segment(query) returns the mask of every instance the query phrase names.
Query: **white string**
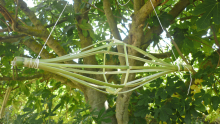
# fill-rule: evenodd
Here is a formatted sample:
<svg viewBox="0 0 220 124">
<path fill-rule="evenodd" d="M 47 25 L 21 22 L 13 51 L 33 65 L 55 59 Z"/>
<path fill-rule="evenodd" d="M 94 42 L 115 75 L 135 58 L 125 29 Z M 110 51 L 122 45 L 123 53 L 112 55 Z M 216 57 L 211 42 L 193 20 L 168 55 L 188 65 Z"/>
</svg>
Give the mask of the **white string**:
<svg viewBox="0 0 220 124">
<path fill-rule="evenodd" d="M 155 9 L 151 0 L 150 0 L 152 7 L 155 13 L 161 27 L 164 32 L 166 32 L 162 25 L 162 24 L 157 14 Z M 189 90 L 191 86 L 192 81 L 192 77 L 189 69 L 186 67 L 188 70 L 190 74 L 190 79 L 191 79 L 188 91 L 188 92 L 187 96 L 189 94 Z M 172 51 L 172 47 L 171 50 L 176 60 L 177 60 L 177 59 L 175 55 L 173 49 Z M 179 62 L 177 61 L 178 71 L 180 71 Z"/>
<path fill-rule="evenodd" d="M 190 74 L 190 85 L 189 86 L 187 96 L 189 93 L 192 82 L 192 76 L 188 67 L 185 66 L 188 70 Z"/>
<path fill-rule="evenodd" d="M 130 0 L 126 1 L 128 2 L 122 5 L 123 4 L 119 3 L 119 0 L 117 0 L 118 4 L 122 6 L 124 6 L 130 2 Z"/>
<path fill-rule="evenodd" d="M 60 18 L 66 7 L 68 3 L 69 2 L 67 2 L 62 11 L 58 18 L 51 31 L 44 44 L 37 57 L 35 60 L 34 65 L 31 65 L 30 66 L 34 67 L 35 65 L 37 70 L 39 63 L 39 59 L 41 52 L 42 54 L 43 49 L 46 45 L 46 44 L 50 37 L 58 22 Z M 32 59 L 30 59 L 30 63 L 31 62 L 30 64 L 32 63 Z"/>
</svg>

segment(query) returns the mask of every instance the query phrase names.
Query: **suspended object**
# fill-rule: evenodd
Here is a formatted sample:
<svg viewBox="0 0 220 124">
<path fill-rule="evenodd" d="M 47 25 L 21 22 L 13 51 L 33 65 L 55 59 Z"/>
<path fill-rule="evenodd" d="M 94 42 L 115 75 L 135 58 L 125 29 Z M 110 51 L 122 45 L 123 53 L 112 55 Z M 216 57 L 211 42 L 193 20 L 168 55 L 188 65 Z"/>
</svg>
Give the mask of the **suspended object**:
<svg viewBox="0 0 220 124">
<path fill-rule="evenodd" d="M 102 41 L 84 48 L 82 50 L 59 57 L 50 59 L 34 59 L 22 57 L 15 57 L 14 61 L 12 61 L 12 66 L 20 66 L 32 68 L 37 68 L 54 73 L 86 86 L 94 89 L 101 92 L 109 94 L 117 94 L 126 93 L 134 90 L 145 85 L 146 84 L 162 76 L 173 72 L 182 71 L 192 71 L 192 65 L 174 65 L 167 63 L 140 49 L 134 46 L 126 44 L 121 41 L 114 39 Z M 87 57 L 94 55 L 103 55 L 103 65 L 72 64 L 61 64 L 67 61 L 73 61 L 73 59 L 77 59 Z M 106 65 L 106 54 L 114 55 L 125 58 L 126 65 Z M 107 81 L 106 74 L 115 74 L 119 76 L 122 74 L 125 74 L 124 84 L 115 84 Z M 153 74 L 142 78 L 127 82 L 129 74 L 134 73 L 138 74 L 144 72 L 154 72 Z M 130 66 L 128 61 L 132 59 L 146 63 L 151 66 Z M 130 55 L 127 52 L 127 48 L 133 49 L 147 57 L 151 59 L 144 59 L 146 58 Z M 104 81 L 99 80 L 88 77 L 82 74 L 86 74 L 103 75 Z M 124 46 L 124 53 L 115 52 L 110 49 L 117 46 Z M 123 87 L 129 87 L 127 91 L 120 92 Z M 117 71 L 106 71 L 106 69 L 111 69 Z M 88 69 L 91 68 L 95 71 L 89 70 Z M 96 71 L 100 69 L 103 71 Z M 98 45 L 98 47 L 93 47 Z"/>
</svg>

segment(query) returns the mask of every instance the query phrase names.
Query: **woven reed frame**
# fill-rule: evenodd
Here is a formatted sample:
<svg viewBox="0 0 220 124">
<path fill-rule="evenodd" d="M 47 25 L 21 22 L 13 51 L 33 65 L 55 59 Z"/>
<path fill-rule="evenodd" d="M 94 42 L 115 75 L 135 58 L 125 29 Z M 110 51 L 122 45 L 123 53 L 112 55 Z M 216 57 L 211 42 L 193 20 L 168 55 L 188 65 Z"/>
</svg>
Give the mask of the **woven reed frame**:
<svg viewBox="0 0 220 124">
<path fill-rule="evenodd" d="M 15 66 L 20 66 L 32 68 L 37 68 L 54 73 L 69 79 L 77 82 L 101 92 L 109 94 L 117 94 L 126 93 L 134 90 L 145 85 L 146 84 L 162 76 L 173 72 L 182 71 L 192 71 L 192 65 L 174 65 L 167 63 L 136 47 L 115 39 L 114 40 L 105 40 L 84 48 L 80 51 L 63 56 L 55 58 L 49 59 L 35 59 L 20 57 L 16 57 L 12 63 Z M 80 58 L 86 57 L 97 54 L 103 54 L 103 65 L 96 65 L 74 64 L 61 64 L 62 62 Z M 106 61 L 106 54 L 110 54 L 125 57 L 126 65 L 105 65 Z M 105 74 L 126 74 L 125 79 L 123 84 L 114 84 L 108 81 Z M 155 72 L 154 74 L 138 79 L 128 82 L 127 81 L 128 77 L 130 73 L 140 73 L 143 72 Z M 149 60 L 139 57 L 127 54 L 127 47 L 131 48 L 144 55 L 152 60 Z M 144 62 L 145 63 L 149 63 L 154 66 L 129 66 L 129 59 L 132 59 Z M 94 74 L 103 75 L 104 81 L 102 81 L 81 75 L 82 74 Z M 113 46 L 118 46 L 120 45 L 124 46 L 124 53 L 120 53 L 111 51 L 110 48 Z M 82 68 L 86 69 L 91 68 L 102 69 L 102 71 L 93 71 L 83 70 Z M 93 47 L 97 44 L 102 43 L 107 43 L 104 45 L 87 50 L 84 50 Z M 123 87 L 131 87 L 126 91 L 120 92 Z M 109 68 L 110 69 L 115 69 L 119 71 L 105 71 Z M 109 44 L 108 41 L 112 41 Z"/>
</svg>

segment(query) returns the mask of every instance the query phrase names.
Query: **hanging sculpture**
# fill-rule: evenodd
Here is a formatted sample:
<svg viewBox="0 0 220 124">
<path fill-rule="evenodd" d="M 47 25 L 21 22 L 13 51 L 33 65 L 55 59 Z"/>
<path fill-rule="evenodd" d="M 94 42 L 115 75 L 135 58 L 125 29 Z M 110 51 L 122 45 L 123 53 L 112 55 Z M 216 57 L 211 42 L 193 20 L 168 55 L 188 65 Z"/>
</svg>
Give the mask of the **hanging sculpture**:
<svg viewBox="0 0 220 124">
<path fill-rule="evenodd" d="M 104 93 L 113 94 L 119 94 L 128 92 L 136 89 L 157 78 L 170 73 L 180 71 L 192 71 L 192 65 L 174 65 L 167 63 L 136 47 L 115 39 L 111 40 L 107 40 L 94 44 L 74 53 L 71 53 L 67 55 L 55 58 L 49 59 L 34 59 L 22 57 L 15 57 L 14 61 L 12 61 L 13 66 L 20 66 L 32 68 L 37 68 L 57 74 L 64 77 L 82 84 L 89 87 Z M 61 62 L 70 61 L 74 59 L 77 59 L 94 55 L 100 55 L 101 53 L 103 56 L 103 65 L 96 65 L 74 64 L 61 64 Z M 106 59 L 106 54 L 116 55 L 125 58 L 126 65 L 105 65 Z M 106 74 L 126 74 L 125 79 L 123 84 L 113 84 L 106 79 Z M 155 72 L 157 73 L 142 78 L 127 82 L 128 77 L 130 73 L 140 73 L 142 72 Z M 127 54 L 127 47 L 133 49 L 147 57 L 151 59 L 151 60 Z M 129 59 L 132 59 L 144 62 L 149 64 L 152 66 L 129 66 Z M 92 74 L 103 75 L 104 81 L 102 81 L 81 75 L 85 73 Z M 122 53 L 111 51 L 111 47 L 120 45 L 124 47 L 124 53 Z M 93 71 L 83 70 L 87 68 L 102 69 L 102 71 Z M 98 44 L 103 44 L 104 41 L 107 44 L 87 50 L 86 49 L 90 48 Z M 125 87 L 130 87 L 130 89 L 126 91 L 120 92 L 120 90 Z M 105 69 L 115 69 L 119 71 L 105 71 Z M 108 41 L 112 41 L 109 44 Z"/>
</svg>

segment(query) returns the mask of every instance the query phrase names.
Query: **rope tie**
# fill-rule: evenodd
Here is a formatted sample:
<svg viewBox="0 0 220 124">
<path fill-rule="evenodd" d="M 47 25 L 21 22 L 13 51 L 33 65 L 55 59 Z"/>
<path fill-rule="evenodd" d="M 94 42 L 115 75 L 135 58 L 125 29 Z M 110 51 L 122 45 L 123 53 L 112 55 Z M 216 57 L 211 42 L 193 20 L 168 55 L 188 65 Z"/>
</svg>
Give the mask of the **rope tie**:
<svg viewBox="0 0 220 124">
<path fill-rule="evenodd" d="M 32 61 L 32 58 L 24 58 L 24 66 L 26 67 L 38 69 L 39 63 L 39 59 L 38 59 L 34 61 Z"/>
</svg>

